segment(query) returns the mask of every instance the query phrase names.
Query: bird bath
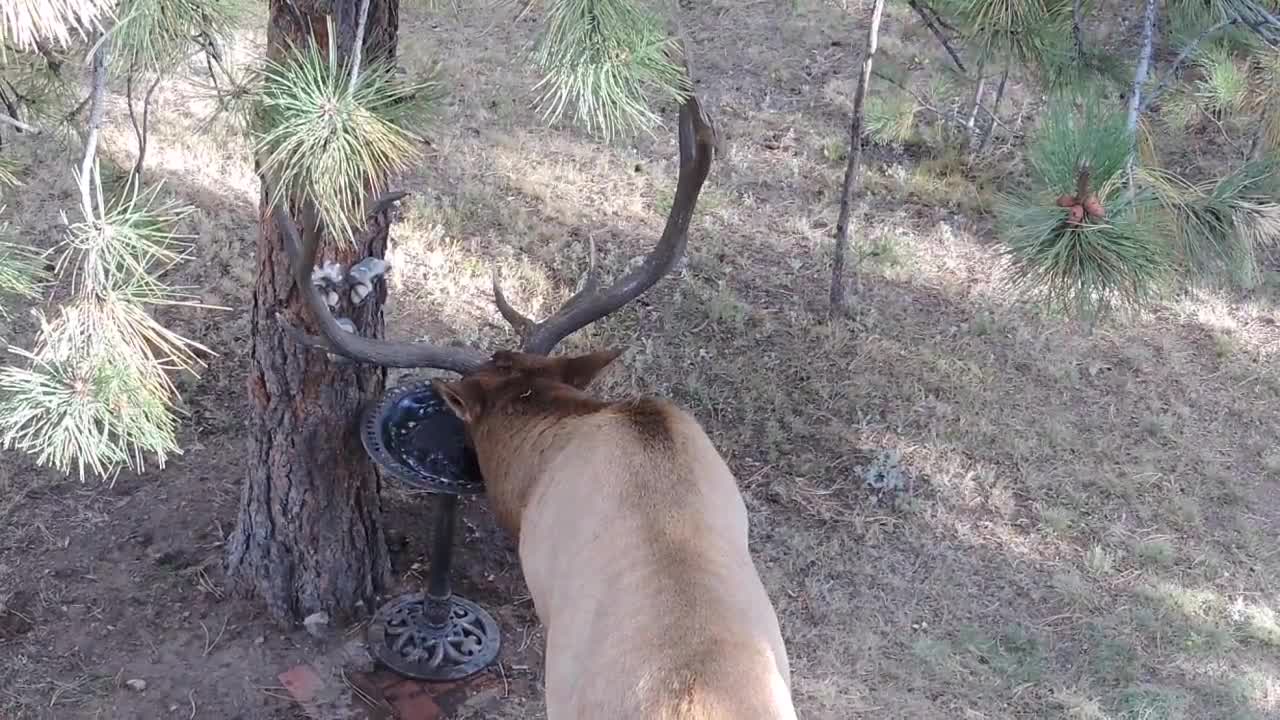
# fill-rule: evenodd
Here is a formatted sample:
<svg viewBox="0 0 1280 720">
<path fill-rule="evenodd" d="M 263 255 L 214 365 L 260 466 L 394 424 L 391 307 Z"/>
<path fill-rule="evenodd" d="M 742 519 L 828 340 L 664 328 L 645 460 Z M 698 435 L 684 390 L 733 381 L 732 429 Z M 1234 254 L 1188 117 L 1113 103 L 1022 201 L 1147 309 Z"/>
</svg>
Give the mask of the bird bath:
<svg viewBox="0 0 1280 720">
<path fill-rule="evenodd" d="M 428 381 L 390 388 L 379 402 L 367 412 L 362 425 L 362 441 L 367 452 L 383 471 L 409 488 L 435 495 L 429 577 L 425 591 L 398 596 L 377 610 L 367 633 L 373 655 L 398 674 L 430 681 L 457 681 L 479 672 L 496 660 L 500 645 L 500 633 L 494 618 L 478 604 L 451 592 L 450 573 L 459 496 L 483 493 L 483 481 L 474 452 L 465 445 L 465 428 Z"/>
</svg>

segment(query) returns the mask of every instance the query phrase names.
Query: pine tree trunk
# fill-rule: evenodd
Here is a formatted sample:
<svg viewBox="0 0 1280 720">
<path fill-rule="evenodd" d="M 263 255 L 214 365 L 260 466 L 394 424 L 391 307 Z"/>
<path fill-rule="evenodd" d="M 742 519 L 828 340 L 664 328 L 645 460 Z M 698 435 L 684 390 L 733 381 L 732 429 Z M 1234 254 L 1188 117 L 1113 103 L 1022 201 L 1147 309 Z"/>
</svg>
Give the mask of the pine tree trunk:
<svg viewBox="0 0 1280 720">
<path fill-rule="evenodd" d="M 842 185 L 841 202 L 836 228 L 834 258 L 830 292 L 830 310 L 832 314 L 843 311 L 846 303 L 845 296 L 844 269 L 848 243 L 848 233 L 852 202 L 861 180 L 862 133 L 865 97 L 872 73 L 873 61 L 878 45 L 878 34 L 884 7 L 884 0 L 875 0 L 858 84 L 855 92 L 850 131 L 850 146 L 846 171 Z"/>
<path fill-rule="evenodd" d="M 228 545 L 228 574 L 240 592 L 262 599 L 272 617 L 284 623 L 324 611 L 340 624 L 371 610 L 374 599 L 390 582 L 390 565 L 380 517 L 379 476 L 362 448 L 357 431 L 359 415 L 365 404 L 384 390 L 385 370 L 351 363 L 300 347 L 284 333 L 276 315 L 295 327 L 310 328 L 275 225 L 262 221 L 257 244 L 258 274 L 252 311 L 252 350 L 248 381 L 250 407 L 247 467 L 237 525 Z M 287 42 L 328 44 L 325 15 L 333 14 L 338 37 L 354 40 L 357 11 L 361 0 L 271 0 L 267 52 L 276 58 Z M 371 0 L 364 49 L 365 62 L 395 57 L 399 0 Z M 347 241 L 323 241 L 322 257 L 347 267 L 364 257 L 384 255 L 389 221 L 385 215 L 373 221 L 359 248 Z M 377 337 L 383 334 L 384 286 L 350 316 L 361 334 Z M 260 205 L 266 218 L 265 193 Z"/>
</svg>

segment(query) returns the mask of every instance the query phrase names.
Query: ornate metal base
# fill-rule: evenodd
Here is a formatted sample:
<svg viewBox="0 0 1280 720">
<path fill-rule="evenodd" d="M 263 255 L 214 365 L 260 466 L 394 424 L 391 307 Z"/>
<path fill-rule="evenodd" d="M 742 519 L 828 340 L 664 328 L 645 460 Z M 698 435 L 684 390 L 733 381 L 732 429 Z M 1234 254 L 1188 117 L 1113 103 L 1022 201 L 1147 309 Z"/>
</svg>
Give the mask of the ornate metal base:
<svg viewBox="0 0 1280 720">
<path fill-rule="evenodd" d="M 500 636 L 497 623 L 491 615 L 476 603 L 453 594 L 443 599 L 433 598 L 424 593 L 411 593 L 395 599 L 380 608 L 370 624 L 368 638 L 373 655 L 397 673 L 418 679 L 432 681 L 451 681 L 463 679 L 481 671 L 497 658 L 500 647 Z"/>
</svg>

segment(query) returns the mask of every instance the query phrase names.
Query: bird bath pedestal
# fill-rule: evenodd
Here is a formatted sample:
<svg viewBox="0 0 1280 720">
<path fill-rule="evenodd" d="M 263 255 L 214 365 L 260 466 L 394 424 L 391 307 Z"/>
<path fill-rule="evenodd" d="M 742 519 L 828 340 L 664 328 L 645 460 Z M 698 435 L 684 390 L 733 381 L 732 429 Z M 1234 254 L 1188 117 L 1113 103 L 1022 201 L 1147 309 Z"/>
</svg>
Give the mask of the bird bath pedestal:
<svg viewBox="0 0 1280 720">
<path fill-rule="evenodd" d="M 429 577 L 425 592 L 403 594 L 378 609 L 369 627 L 368 637 L 372 655 L 396 672 L 422 681 L 455 681 L 476 674 L 495 660 L 500 646 L 499 628 L 493 617 L 479 605 L 451 592 L 450 575 L 458 497 L 483 493 L 483 480 L 473 451 L 465 446 L 464 426 L 427 381 L 392 388 L 366 414 L 361 428 L 365 449 L 384 472 L 410 488 L 435 495 Z"/>
</svg>

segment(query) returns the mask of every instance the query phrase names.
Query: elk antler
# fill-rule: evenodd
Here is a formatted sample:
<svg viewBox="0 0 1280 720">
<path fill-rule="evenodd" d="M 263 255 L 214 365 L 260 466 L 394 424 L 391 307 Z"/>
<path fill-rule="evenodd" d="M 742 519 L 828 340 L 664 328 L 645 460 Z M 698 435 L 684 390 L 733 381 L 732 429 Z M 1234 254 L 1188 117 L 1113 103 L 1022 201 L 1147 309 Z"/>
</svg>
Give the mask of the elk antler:
<svg viewBox="0 0 1280 720">
<path fill-rule="evenodd" d="M 550 316 L 537 323 L 511 306 L 502 290 L 497 265 L 493 271 L 493 291 L 500 314 L 516 329 L 522 340 L 522 351 L 546 355 L 568 335 L 616 311 L 645 292 L 674 267 L 687 246 L 688 230 L 699 195 L 709 172 L 718 141 L 713 122 L 703 112 L 696 95 L 691 91 L 679 112 L 679 172 L 675 196 L 662 234 L 657 244 L 641 264 L 607 288 L 600 290 L 596 262 L 595 240 L 589 238 L 589 265 L 582 288 Z"/>
<path fill-rule="evenodd" d="M 679 113 L 679 173 L 675 197 L 660 240 L 641 265 L 604 290 L 600 290 L 596 269 L 594 240 L 590 240 L 590 263 L 584 287 L 550 317 L 538 323 L 531 320 L 513 308 L 501 290 L 498 270 L 495 265 L 493 280 L 494 299 L 502 316 L 511 323 L 522 337 L 522 349 L 528 353 L 547 354 L 568 335 L 613 312 L 641 295 L 672 269 L 686 248 L 689 225 L 701 190 L 708 175 L 718 140 L 712 121 L 704 113 L 695 95 L 690 92 Z M 353 360 L 388 367 L 430 367 L 468 374 L 486 363 L 490 357 L 476 349 L 415 342 L 401 342 L 367 338 L 345 330 L 333 316 L 311 277 L 316 258 L 321 225 L 315 205 L 305 200 L 301 208 L 303 234 L 301 239 L 286 209 L 277 203 L 272 210 L 273 219 L 281 233 L 295 283 L 303 296 L 308 313 L 323 337 L 314 337 L 282 321 L 282 326 L 297 342 Z M 370 217 L 407 193 L 391 193 L 378 199 Z M 271 186 L 263 176 L 270 197 Z"/>
<path fill-rule="evenodd" d="M 445 346 L 418 342 L 401 342 L 367 338 L 347 331 L 340 326 L 312 281 L 311 274 L 316 259 L 320 229 L 318 213 L 313 203 L 304 200 L 301 211 L 303 231 L 301 239 L 282 203 L 275 206 L 271 212 L 282 236 L 295 283 L 302 293 L 309 315 L 318 327 L 324 339 L 315 338 L 285 324 L 286 331 L 303 344 L 319 348 L 350 359 L 388 367 L 429 367 L 449 370 L 463 374 L 473 371 L 487 361 L 487 356 L 474 348 Z M 408 193 L 394 193 L 379 198 L 369 215 L 375 215 L 392 202 L 403 197 Z"/>
</svg>

